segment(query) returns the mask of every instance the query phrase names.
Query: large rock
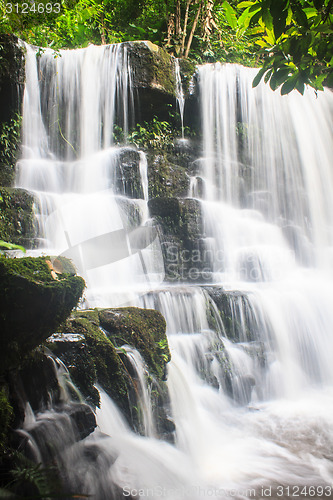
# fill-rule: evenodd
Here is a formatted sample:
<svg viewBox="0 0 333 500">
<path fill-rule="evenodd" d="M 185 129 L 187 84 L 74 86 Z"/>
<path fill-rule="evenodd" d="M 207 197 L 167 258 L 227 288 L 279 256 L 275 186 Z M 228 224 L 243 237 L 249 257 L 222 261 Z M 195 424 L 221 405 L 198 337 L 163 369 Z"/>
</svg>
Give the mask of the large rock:
<svg viewBox="0 0 333 500">
<path fill-rule="evenodd" d="M 2 283 L 0 293 L 0 331 L 2 347 L 0 353 L 0 364 L 2 372 L 6 369 L 18 366 L 21 360 L 27 352 L 40 344 L 63 322 L 77 304 L 84 290 L 85 284 L 83 279 L 66 272 L 58 275 L 58 279 L 55 279 L 55 273 L 51 271 L 46 258 L 42 257 L 36 258 L 31 257 L 14 259 L 2 256 L 0 260 L 0 278 Z"/>
<path fill-rule="evenodd" d="M 150 372 L 162 380 L 165 375 L 165 368 L 168 361 L 170 361 L 170 355 L 166 333 L 166 323 L 164 318 L 158 311 L 152 310 L 142 309 L 134 307 L 126 307 L 128 308 L 110 309 L 101 310 L 99 314 L 101 326 L 105 329 L 112 340 L 119 347 L 125 343 L 136 348 L 141 354 L 148 366 Z"/>
<path fill-rule="evenodd" d="M 173 120 L 172 115 L 177 111 L 176 98 L 175 58 L 169 54 L 166 50 L 156 45 L 149 41 L 126 42 L 129 57 L 129 61 L 132 68 L 132 83 L 137 92 L 136 111 L 136 121 L 140 123 L 151 120 L 156 115 L 160 121 L 167 120 Z M 184 59 L 180 61 L 180 67 L 184 96 L 188 98 L 193 91 L 192 79 L 195 72 L 195 63 Z M 190 99 L 188 105 L 185 105 L 187 116 L 192 116 L 193 103 L 198 103 L 196 99 Z"/>
<path fill-rule="evenodd" d="M 116 401 L 127 415 L 129 411 L 128 400 L 128 389 L 130 381 L 115 347 L 100 328 L 100 322 L 97 310 L 75 311 L 60 328 L 61 333 L 54 335 L 48 339 L 48 345 L 55 354 L 61 358 L 68 368 L 73 380 L 87 400 L 95 406 L 99 406 L 99 395 L 95 387 L 96 383 L 100 384 L 109 395 Z"/>
<path fill-rule="evenodd" d="M 67 366 L 73 380 L 87 400 L 94 405 L 99 406 L 99 397 L 94 384 L 99 384 L 118 405 L 132 427 L 138 431 L 142 430 L 141 414 L 139 410 L 137 374 L 133 368 L 122 346 L 126 344 L 137 349 L 145 361 L 147 369 L 147 383 L 151 386 L 152 406 L 158 434 L 172 440 L 173 424 L 168 419 L 164 406 L 167 402 L 167 389 L 164 381 L 167 362 L 171 359 L 166 334 L 166 325 L 163 317 L 158 311 L 127 307 L 129 308 L 75 311 L 60 328 L 61 332 L 53 335 L 48 339 L 47 345 Z"/>
</svg>

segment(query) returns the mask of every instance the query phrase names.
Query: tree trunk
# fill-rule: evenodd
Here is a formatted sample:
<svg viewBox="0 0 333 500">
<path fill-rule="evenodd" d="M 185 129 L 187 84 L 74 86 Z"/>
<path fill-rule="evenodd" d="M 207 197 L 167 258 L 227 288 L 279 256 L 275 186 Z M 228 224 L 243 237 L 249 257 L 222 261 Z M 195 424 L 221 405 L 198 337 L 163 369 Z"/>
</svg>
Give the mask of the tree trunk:
<svg viewBox="0 0 333 500">
<path fill-rule="evenodd" d="M 181 33 L 181 11 L 180 0 L 177 0 L 176 8 L 175 23 L 175 31 L 176 37 L 179 37 Z"/>
<path fill-rule="evenodd" d="M 213 16 L 214 0 L 207 0 L 206 7 L 205 18 L 203 24 L 202 33 L 203 31 L 203 41 L 209 41 L 212 30 L 212 28 L 214 24 Z"/>
<path fill-rule="evenodd" d="M 185 15 L 183 31 L 181 47 L 181 51 L 180 53 L 182 57 L 184 54 L 185 47 L 185 43 L 187 32 L 187 28 L 189 13 L 189 9 L 191 4 L 193 0 L 187 0 Z"/>
<path fill-rule="evenodd" d="M 201 0 L 201 2 L 198 8 L 198 10 L 194 21 L 192 27 L 187 44 L 185 54 L 185 56 L 187 59 L 189 52 L 192 42 L 193 38 L 198 22 L 202 7 L 203 7 L 204 0 Z"/>
</svg>

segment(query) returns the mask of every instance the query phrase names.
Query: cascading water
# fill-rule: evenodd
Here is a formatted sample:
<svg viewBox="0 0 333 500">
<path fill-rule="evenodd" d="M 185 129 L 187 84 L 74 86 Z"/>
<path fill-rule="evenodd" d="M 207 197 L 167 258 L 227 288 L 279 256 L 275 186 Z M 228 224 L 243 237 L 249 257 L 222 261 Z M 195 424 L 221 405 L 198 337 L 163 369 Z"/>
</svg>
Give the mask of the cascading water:
<svg viewBox="0 0 333 500">
<path fill-rule="evenodd" d="M 89 285 L 87 295 L 89 305 L 118 305 L 133 299 L 132 288 L 149 283 L 151 273 L 155 281 L 163 270 L 154 264 L 159 253 L 159 244 L 152 226 L 142 227 L 147 220 L 148 183 L 147 176 L 147 163 L 144 153 L 138 153 L 130 148 L 112 147 L 114 124 L 120 125 L 126 138 L 129 124 L 129 117 L 133 115 L 133 93 L 126 49 L 122 44 L 101 48 L 92 46 L 86 49 L 71 51 L 61 51 L 56 58 L 50 50 L 37 57 L 35 50 L 27 46 L 26 67 L 27 81 L 24 98 L 23 129 L 23 157 L 17 167 L 17 186 L 34 191 L 36 202 L 36 212 L 40 233 L 55 255 L 61 253 L 72 258 Z M 138 179 L 141 186 L 134 186 L 133 200 L 125 196 L 127 177 L 121 170 L 121 156 L 127 153 L 138 154 Z M 110 283 L 117 283 L 116 294 L 110 288 Z"/>
<path fill-rule="evenodd" d="M 41 234 L 51 249 L 65 253 L 76 248 L 76 264 L 88 281 L 88 300 L 91 305 L 110 306 L 128 303 L 160 310 L 166 319 L 172 358 L 167 372 L 171 415 L 176 426 L 175 445 L 131 433 L 115 406 L 102 391 L 98 421 L 101 429 L 109 438 L 96 433 L 84 441 L 80 460 L 75 454 L 76 469 L 72 467 L 74 455 L 62 458 L 69 468 L 72 487 L 101 500 L 126 496 L 202 499 L 211 496 L 218 498 L 289 498 L 293 492 L 307 499 L 313 486 L 318 496 L 331 496 L 330 486 L 333 478 L 333 372 L 331 360 L 333 316 L 331 266 L 333 227 L 333 173 L 329 166 L 333 156 L 331 122 L 333 99 L 329 90 L 317 98 L 310 90 L 302 97 L 294 93 L 283 98 L 263 84 L 252 90 L 253 70 L 231 65 L 209 65 L 199 68 L 200 99 L 202 108 L 203 152 L 201 163 L 202 190 L 192 185 L 191 193 L 196 196 L 203 190 L 201 203 L 214 284 L 203 288 L 189 284 L 161 287 L 163 267 L 159 245 L 154 235 L 140 232 L 143 227 L 150 228 L 147 212 L 147 158 L 140 152 L 141 200 L 130 200 L 116 189 L 121 149 L 112 145 L 113 124 L 121 124 L 126 135 L 132 103 L 131 74 L 123 45 L 64 52 L 56 60 L 51 53 L 42 54 L 37 64 L 35 52 L 28 47 L 24 115 L 24 155 L 18 166 L 18 185 L 35 192 Z M 220 314 L 211 296 L 221 287 L 230 314 Z M 98 448 L 94 465 L 85 462 L 85 446 Z M 151 413 L 146 414 L 146 431 L 152 435 Z M 142 365 L 134 360 L 139 378 L 144 377 Z M 286 490 L 300 485 L 307 490 Z M 147 292 L 146 282 L 154 282 Z"/>
<path fill-rule="evenodd" d="M 180 115 L 181 121 L 182 139 L 184 139 L 184 119 L 185 99 L 184 94 L 182 86 L 182 82 L 181 78 L 179 60 L 175 59 L 175 67 L 176 89 L 176 96 L 178 104 Z"/>
</svg>

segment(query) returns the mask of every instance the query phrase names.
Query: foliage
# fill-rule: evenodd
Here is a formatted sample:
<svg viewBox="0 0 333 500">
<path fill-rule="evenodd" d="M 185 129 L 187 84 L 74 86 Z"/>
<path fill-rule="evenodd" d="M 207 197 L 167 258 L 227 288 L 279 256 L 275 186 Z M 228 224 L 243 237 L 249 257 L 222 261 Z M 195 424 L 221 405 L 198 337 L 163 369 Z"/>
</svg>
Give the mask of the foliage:
<svg viewBox="0 0 333 500">
<path fill-rule="evenodd" d="M 0 251 L 1 253 L 1 248 L 3 248 L 7 250 L 19 250 L 25 253 L 26 251 L 27 250 L 23 247 L 22 246 L 10 243 L 0 240 Z"/>
<path fill-rule="evenodd" d="M 281 91 L 283 95 L 294 88 L 303 93 L 305 84 L 309 84 L 317 90 L 322 89 L 324 84 L 333 85 L 332 67 L 333 63 L 333 17 L 331 13 L 333 0 L 252 0 L 246 1 L 194 0 L 79 0 L 59 0 L 60 9 L 54 9 L 48 14 L 31 9 L 26 16 L 14 11 L 6 13 L 6 2 L 0 4 L 1 15 L 0 32 L 13 32 L 30 43 L 41 46 L 51 46 L 56 49 L 63 48 L 83 47 L 91 43 L 100 44 L 145 39 L 164 46 L 171 53 L 177 56 L 190 56 L 199 62 L 216 61 L 239 62 L 247 65 L 264 64 L 253 84 L 258 84 L 262 77 L 275 89 L 282 85 Z M 47 0 L 39 0 L 42 5 L 51 5 Z M 23 1 L 16 4 L 21 8 Z"/>
<path fill-rule="evenodd" d="M 281 86 L 281 94 L 286 94 L 295 88 L 303 95 L 306 83 L 317 90 L 323 90 L 323 84 L 333 86 L 333 16 L 332 12 L 333 0 L 255 0 L 238 2 L 238 8 L 243 10 L 241 15 L 237 19 L 235 10 L 230 6 L 228 8 L 230 12 L 230 23 L 233 19 L 241 29 L 245 30 L 254 26 L 260 27 L 262 35 L 255 43 L 260 47 L 264 61 L 263 66 L 254 80 L 253 85 L 257 85 L 263 77 L 267 84 L 268 80 L 273 91 Z"/>
<path fill-rule="evenodd" d="M 17 114 L 15 118 L 13 118 L 8 122 L 0 124 L 0 164 L 12 164 L 16 162 L 18 155 L 19 151 L 20 139 L 20 132 L 22 119 L 20 115 Z"/>
<path fill-rule="evenodd" d="M 129 134 L 127 139 L 129 143 L 134 143 L 137 147 L 147 149 L 151 148 L 160 149 L 164 148 L 172 143 L 174 135 L 170 123 L 166 121 L 159 121 L 155 116 L 150 123 L 144 121 L 144 125 L 137 124 L 133 131 Z"/>
</svg>

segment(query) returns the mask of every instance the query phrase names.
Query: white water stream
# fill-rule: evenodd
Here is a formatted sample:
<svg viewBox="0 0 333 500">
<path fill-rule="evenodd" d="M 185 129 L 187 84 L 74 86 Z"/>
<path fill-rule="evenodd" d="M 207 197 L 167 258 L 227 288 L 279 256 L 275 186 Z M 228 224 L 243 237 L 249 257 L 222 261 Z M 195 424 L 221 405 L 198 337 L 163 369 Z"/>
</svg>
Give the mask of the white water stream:
<svg viewBox="0 0 333 500">
<path fill-rule="evenodd" d="M 113 146 L 113 125 L 118 122 L 126 132 L 132 113 L 131 73 L 123 45 L 64 52 L 56 60 L 51 53 L 42 54 L 37 65 L 34 50 L 27 48 L 27 80 L 24 102 L 24 155 L 18 166 L 17 185 L 33 191 L 38 199 L 37 214 L 48 251 L 64 252 L 79 247 L 77 265 L 89 284 L 87 299 L 90 305 L 109 306 L 131 303 L 160 310 L 165 317 L 172 356 L 167 375 L 172 417 L 176 426 L 175 446 L 153 437 L 139 437 L 129 430 L 118 410 L 103 392 L 98 420 L 101 431 L 111 437 L 102 437 L 96 433 L 87 442 L 96 444 L 102 457 L 85 476 L 82 463 L 67 459 L 73 482 L 97 499 L 132 497 L 177 499 L 234 498 L 290 498 L 292 493 L 301 498 L 332 497 L 333 467 L 333 293 L 332 266 L 333 222 L 333 140 L 332 125 L 333 95 L 328 91 L 316 97 L 310 89 L 303 98 L 296 93 L 283 98 L 263 84 L 252 90 L 253 70 L 231 65 L 206 65 L 199 69 L 200 100 L 202 109 L 203 155 L 201 160 L 204 191 L 202 202 L 208 252 L 213 253 L 213 282 L 225 289 L 231 312 L 231 325 L 218 312 L 207 291 L 196 285 L 162 286 L 163 264 L 157 237 L 151 234 L 147 211 L 147 162 L 140 152 L 141 200 L 129 200 L 123 193 L 121 205 L 115 186 L 120 149 Z M 137 214 L 135 224 L 138 233 L 131 233 L 129 219 L 133 207 Z M 154 435 L 149 406 L 145 422 L 146 433 Z M 147 393 L 142 380 L 143 401 L 147 408 Z M 87 252 L 78 245 L 93 241 Z M 141 366 L 133 354 L 136 367 Z"/>
</svg>

